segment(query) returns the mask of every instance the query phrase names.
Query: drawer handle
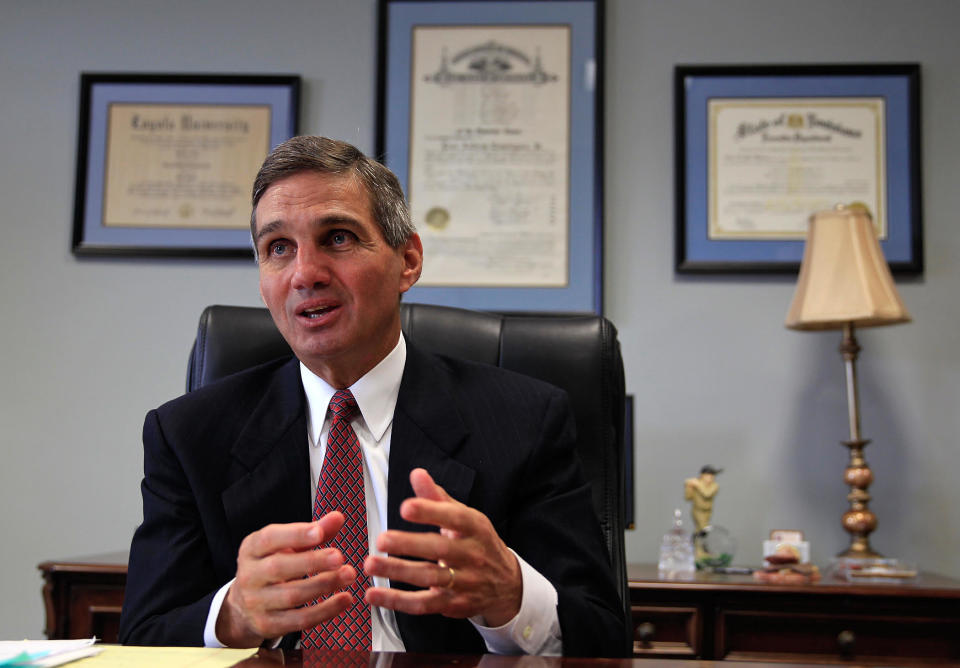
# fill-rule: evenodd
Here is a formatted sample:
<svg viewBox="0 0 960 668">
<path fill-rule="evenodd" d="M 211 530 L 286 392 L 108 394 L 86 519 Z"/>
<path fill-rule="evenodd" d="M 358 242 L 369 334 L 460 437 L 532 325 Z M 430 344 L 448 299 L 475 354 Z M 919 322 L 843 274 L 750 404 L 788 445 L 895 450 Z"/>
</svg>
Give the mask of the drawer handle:
<svg viewBox="0 0 960 668">
<path fill-rule="evenodd" d="M 853 631 L 849 630 L 842 630 L 837 637 L 837 641 L 841 654 L 845 656 L 851 656 L 855 653 L 856 637 Z"/>
<path fill-rule="evenodd" d="M 642 643 L 648 643 L 653 640 L 656 632 L 655 624 L 648 622 L 643 622 L 636 627 L 635 637 Z"/>
</svg>

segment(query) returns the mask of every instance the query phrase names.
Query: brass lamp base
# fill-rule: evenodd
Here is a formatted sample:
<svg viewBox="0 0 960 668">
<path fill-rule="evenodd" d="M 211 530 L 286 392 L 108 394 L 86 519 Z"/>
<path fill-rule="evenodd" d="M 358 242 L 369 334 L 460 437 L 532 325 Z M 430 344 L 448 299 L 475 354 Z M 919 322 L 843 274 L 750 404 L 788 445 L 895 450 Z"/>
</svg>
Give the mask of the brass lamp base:
<svg viewBox="0 0 960 668">
<path fill-rule="evenodd" d="M 878 558 L 883 556 L 871 548 L 868 535 L 874 531 L 877 525 L 876 515 L 867 507 L 871 497 L 867 490 L 873 479 L 873 475 L 863 456 L 863 448 L 871 441 L 867 440 L 851 440 L 842 443 L 850 449 L 850 462 L 844 473 L 844 481 L 852 488 L 846 498 L 850 503 L 850 509 L 842 516 L 842 524 L 845 530 L 851 534 L 851 543 L 848 549 L 839 553 L 837 557 L 856 558 Z"/>
<path fill-rule="evenodd" d="M 840 351 L 845 361 L 847 385 L 848 411 L 850 425 L 851 439 L 842 443 L 850 450 L 850 461 L 844 473 L 844 481 L 851 487 L 847 497 L 850 507 L 842 516 L 842 525 L 851 536 L 851 543 L 848 549 L 838 554 L 837 557 L 874 558 L 882 556 L 870 547 L 868 536 L 877 526 L 877 517 L 868 507 L 871 497 L 867 490 L 873 479 L 873 475 L 863 455 L 863 450 L 870 441 L 860 437 L 860 426 L 859 405 L 856 370 L 856 360 L 861 349 L 855 337 L 853 323 L 849 323 L 844 326 L 844 334 L 840 347 Z"/>
</svg>

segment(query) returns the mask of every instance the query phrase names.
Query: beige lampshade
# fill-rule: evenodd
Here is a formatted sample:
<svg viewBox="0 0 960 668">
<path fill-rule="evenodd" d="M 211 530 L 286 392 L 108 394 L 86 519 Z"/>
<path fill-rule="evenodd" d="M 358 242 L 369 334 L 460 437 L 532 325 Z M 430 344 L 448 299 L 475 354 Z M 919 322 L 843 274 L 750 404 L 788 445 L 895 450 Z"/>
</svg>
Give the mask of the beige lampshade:
<svg viewBox="0 0 960 668">
<path fill-rule="evenodd" d="M 839 207 L 835 210 L 818 212 L 812 216 L 795 294 L 786 318 L 786 327 L 803 330 L 838 329 L 849 323 L 862 327 L 903 323 L 911 320 L 895 288 L 891 273 L 880 248 L 875 228 L 867 211 L 855 208 Z"/>
</svg>

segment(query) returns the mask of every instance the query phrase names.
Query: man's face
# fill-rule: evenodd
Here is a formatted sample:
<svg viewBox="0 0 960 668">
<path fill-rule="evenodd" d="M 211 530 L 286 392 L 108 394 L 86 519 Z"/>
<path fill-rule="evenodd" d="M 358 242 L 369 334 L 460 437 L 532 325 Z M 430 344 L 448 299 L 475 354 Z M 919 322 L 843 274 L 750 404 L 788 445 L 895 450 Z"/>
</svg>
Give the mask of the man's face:
<svg viewBox="0 0 960 668">
<path fill-rule="evenodd" d="M 386 356 L 396 344 L 400 333 L 399 296 L 417 282 L 422 266 L 422 244 L 416 234 L 399 249 L 389 247 L 371 213 L 368 195 L 355 177 L 303 172 L 279 180 L 266 190 L 256 208 L 256 243 L 260 265 L 260 293 L 277 326 L 297 357 L 311 370 L 336 388 L 349 386 Z"/>
</svg>

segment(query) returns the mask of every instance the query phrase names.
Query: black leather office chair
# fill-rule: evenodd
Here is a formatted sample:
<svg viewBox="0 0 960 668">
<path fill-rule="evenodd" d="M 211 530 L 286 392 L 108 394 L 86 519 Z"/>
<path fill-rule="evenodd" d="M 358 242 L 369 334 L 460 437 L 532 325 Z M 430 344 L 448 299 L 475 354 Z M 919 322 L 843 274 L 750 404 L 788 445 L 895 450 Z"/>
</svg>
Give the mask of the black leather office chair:
<svg viewBox="0 0 960 668">
<path fill-rule="evenodd" d="M 588 315 L 500 315 L 449 307 L 401 303 L 402 328 L 407 339 L 432 352 L 500 366 L 547 381 L 568 392 L 575 415 L 578 436 L 577 447 L 587 475 L 593 485 L 593 499 L 625 607 L 629 612 L 624 545 L 623 453 L 625 395 L 623 365 L 615 327 L 603 317 Z M 201 315 L 197 335 L 189 361 L 187 388 L 188 392 L 232 373 L 292 353 L 274 325 L 267 309 L 231 306 L 209 306 Z"/>
</svg>

